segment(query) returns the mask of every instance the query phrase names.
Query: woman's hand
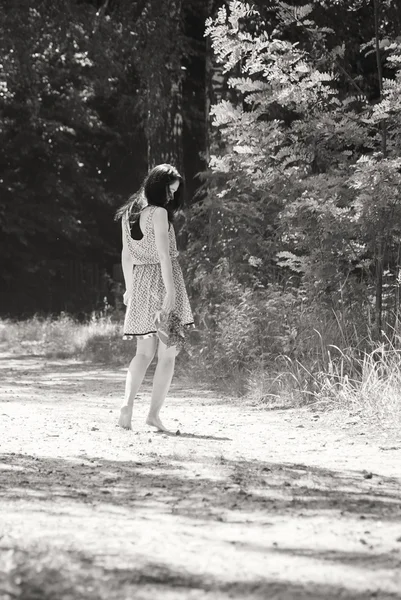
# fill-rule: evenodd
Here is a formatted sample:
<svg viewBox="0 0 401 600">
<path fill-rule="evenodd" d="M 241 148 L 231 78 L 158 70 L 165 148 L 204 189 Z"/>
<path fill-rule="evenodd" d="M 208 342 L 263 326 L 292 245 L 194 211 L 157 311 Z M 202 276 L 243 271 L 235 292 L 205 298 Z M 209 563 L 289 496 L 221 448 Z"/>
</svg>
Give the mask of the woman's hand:
<svg viewBox="0 0 401 600">
<path fill-rule="evenodd" d="M 164 299 L 162 307 L 162 312 L 166 312 L 168 314 L 172 312 L 174 310 L 175 306 L 176 296 L 175 292 L 169 292 L 171 293 L 167 293 Z"/>
<path fill-rule="evenodd" d="M 123 296 L 123 301 L 124 305 L 126 305 L 127 307 L 128 302 L 130 295 L 129 297 L 129 292 L 126 290 Z"/>
</svg>

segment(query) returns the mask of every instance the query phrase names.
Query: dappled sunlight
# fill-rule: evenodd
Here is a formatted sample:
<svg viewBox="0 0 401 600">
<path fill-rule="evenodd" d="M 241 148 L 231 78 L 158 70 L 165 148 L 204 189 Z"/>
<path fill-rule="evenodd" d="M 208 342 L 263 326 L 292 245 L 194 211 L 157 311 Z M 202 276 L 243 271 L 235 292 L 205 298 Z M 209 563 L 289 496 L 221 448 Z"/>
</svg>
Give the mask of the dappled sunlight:
<svg viewBox="0 0 401 600">
<path fill-rule="evenodd" d="M 25 531 L 20 549 L 31 548 L 32 561 L 39 560 L 42 549 L 52 544 L 54 557 L 62 556 L 66 546 L 68 563 L 77 551 L 86 555 L 85 565 L 76 568 L 76 577 L 91 577 L 95 572 L 107 591 L 108 573 L 112 573 L 112 580 L 126 591 L 145 582 L 171 589 L 191 589 L 215 592 L 218 598 L 242 598 L 241 594 L 253 590 L 253 598 L 263 598 L 268 589 L 296 590 L 308 599 L 324 590 L 324 598 L 335 598 L 338 580 L 342 578 L 341 598 L 362 598 L 379 576 L 382 594 L 396 594 L 397 580 L 390 575 L 397 564 L 392 538 L 394 533 L 393 520 L 399 521 L 401 514 L 400 480 L 380 477 L 373 490 L 356 472 L 339 473 L 325 469 L 311 469 L 314 488 L 294 489 L 293 483 L 303 476 L 301 466 L 250 461 L 215 461 L 209 478 L 185 467 L 187 459 L 153 458 L 152 462 L 128 461 L 58 459 L 21 455 L 2 455 L 0 464 L 7 466 L 7 486 L 1 486 L 0 501 L 16 538 Z M 213 464 L 210 458 L 198 456 L 198 465 Z"/>
<path fill-rule="evenodd" d="M 0 0 L 0 255 L 0 600 L 401 600 L 401 0 L 132 0 Z"/>
<path fill-rule="evenodd" d="M 63 561 L 64 566 L 55 580 L 61 596 L 85 589 L 85 598 L 105 600 L 131 597 L 202 598 L 206 595 L 223 600 L 228 598 L 262 600 L 277 592 L 277 598 L 341 598 L 364 600 L 372 590 L 380 589 L 381 598 L 397 598 L 399 582 L 393 572 L 399 550 L 401 498 L 397 450 L 387 450 L 383 461 L 380 438 L 369 437 L 358 422 L 335 424 L 305 410 L 265 411 L 218 398 L 215 404 L 208 389 L 199 394 L 176 380 L 164 409 L 165 419 L 175 434 L 153 433 L 145 423 L 151 389 L 147 378 L 134 406 L 133 431 L 125 431 L 116 426 L 126 371 L 69 361 L 17 360 L 0 386 L 2 402 L 0 425 L 0 512 L 5 518 L 0 531 L 0 548 L 9 552 L 7 576 L 11 586 L 14 577 L 48 587 L 53 569 Z M 28 551 L 29 563 L 22 560 Z"/>
<path fill-rule="evenodd" d="M 341 586 L 327 581 L 319 583 L 312 579 L 301 583 L 291 582 L 291 573 L 288 580 L 278 574 L 270 577 L 253 579 L 246 576 L 229 579 L 222 574 L 218 577 L 210 577 L 200 572 L 204 565 L 201 560 L 198 568 L 187 568 L 176 566 L 155 557 L 151 559 L 129 553 L 123 556 L 114 564 L 105 564 L 105 557 L 100 556 L 95 561 L 90 553 L 72 549 L 65 551 L 60 549 L 48 555 L 45 547 L 30 549 L 30 554 L 22 548 L 8 558 L 14 568 L 13 576 L 27 582 L 31 581 L 31 589 L 43 589 L 49 581 L 53 581 L 54 588 L 64 597 L 74 597 L 81 591 L 85 591 L 85 598 L 92 600 L 105 600 L 111 597 L 122 598 L 133 597 L 145 600 L 153 600 L 156 592 L 161 597 L 175 600 L 200 599 L 209 596 L 217 600 L 252 598 L 256 600 L 274 599 L 297 600 L 301 598 L 307 600 L 336 600 L 340 597 L 344 600 L 366 600 L 366 594 L 353 589 L 347 591 Z M 399 595 L 389 593 L 380 596 L 381 600 L 395 600 Z M 236 548 L 227 553 L 226 560 L 230 560 L 233 554 L 238 553 L 242 549 Z M 29 555 L 32 561 L 27 561 Z"/>
</svg>

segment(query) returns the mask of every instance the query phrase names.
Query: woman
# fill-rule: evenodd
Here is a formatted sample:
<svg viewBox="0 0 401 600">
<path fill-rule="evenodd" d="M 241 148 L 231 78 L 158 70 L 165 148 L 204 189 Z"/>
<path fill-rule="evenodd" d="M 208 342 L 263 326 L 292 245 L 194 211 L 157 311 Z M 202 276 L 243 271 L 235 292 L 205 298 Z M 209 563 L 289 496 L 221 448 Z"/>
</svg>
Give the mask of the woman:
<svg viewBox="0 0 401 600">
<path fill-rule="evenodd" d="M 126 311 L 124 326 L 124 339 L 137 339 L 136 354 L 128 368 L 125 391 L 125 403 L 121 410 L 119 425 L 124 428 L 131 429 L 133 403 L 148 368 L 157 350 L 158 354 L 157 366 L 154 376 L 150 408 L 146 423 L 162 431 L 168 431 L 160 419 L 159 414 L 170 386 L 174 371 L 175 359 L 178 352 L 177 345 L 171 345 L 159 339 L 157 333 L 160 317 L 172 314 L 182 327 L 193 325 L 193 317 L 180 267 L 177 258 L 178 254 L 173 224 L 174 214 L 182 207 L 182 178 L 176 169 L 170 165 L 163 164 L 157 166 L 150 171 L 140 191 L 117 211 L 116 217 L 122 219 L 122 266 L 126 289 L 124 296 Z"/>
</svg>

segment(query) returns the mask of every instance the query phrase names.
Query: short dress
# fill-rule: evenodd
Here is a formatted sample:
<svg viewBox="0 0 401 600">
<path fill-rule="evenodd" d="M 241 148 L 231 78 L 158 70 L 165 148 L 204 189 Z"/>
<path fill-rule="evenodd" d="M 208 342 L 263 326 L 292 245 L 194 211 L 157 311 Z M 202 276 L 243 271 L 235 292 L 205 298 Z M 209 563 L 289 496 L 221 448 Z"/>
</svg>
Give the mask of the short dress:
<svg viewBox="0 0 401 600">
<path fill-rule="evenodd" d="M 159 207 L 151 206 L 148 210 L 148 214 L 146 218 L 143 237 L 138 241 L 131 236 L 131 230 L 128 212 L 123 215 L 122 222 L 123 234 L 133 261 L 133 274 L 131 288 L 128 292 L 129 298 L 126 309 L 123 334 L 123 339 L 127 340 L 139 337 L 150 337 L 156 335 L 155 320 L 156 313 L 161 309 L 166 293 L 165 287 L 162 276 L 160 261 L 156 245 L 153 223 L 154 212 Z M 174 311 L 184 326 L 192 326 L 194 321 L 181 269 L 178 260 L 178 254 L 174 229 L 170 224 L 169 231 L 169 247 L 172 264 L 173 277 L 176 294 L 176 301 Z"/>
</svg>

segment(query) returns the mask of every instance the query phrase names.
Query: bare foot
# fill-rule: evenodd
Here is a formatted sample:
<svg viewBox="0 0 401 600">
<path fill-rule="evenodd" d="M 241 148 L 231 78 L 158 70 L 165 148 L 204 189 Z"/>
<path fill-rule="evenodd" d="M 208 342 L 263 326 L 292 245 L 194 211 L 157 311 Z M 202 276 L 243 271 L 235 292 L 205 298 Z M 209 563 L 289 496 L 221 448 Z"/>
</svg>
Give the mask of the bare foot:
<svg viewBox="0 0 401 600">
<path fill-rule="evenodd" d="M 131 424 L 132 414 L 132 408 L 131 408 L 127 406 L 123 406 L 121 409 L 119 418 L 118 425 L 119 426 L 125 429 L 131 430 L 132 428 Z"/>
<path fill-rule="evenodd" d="M 159 431 L 169 432 L 169 430 L 164 426 L 159 417 L 154 417 L 148 416 L 146 423 L 147 424 L 151 426 L 156 428 Z"/>
</svg>

